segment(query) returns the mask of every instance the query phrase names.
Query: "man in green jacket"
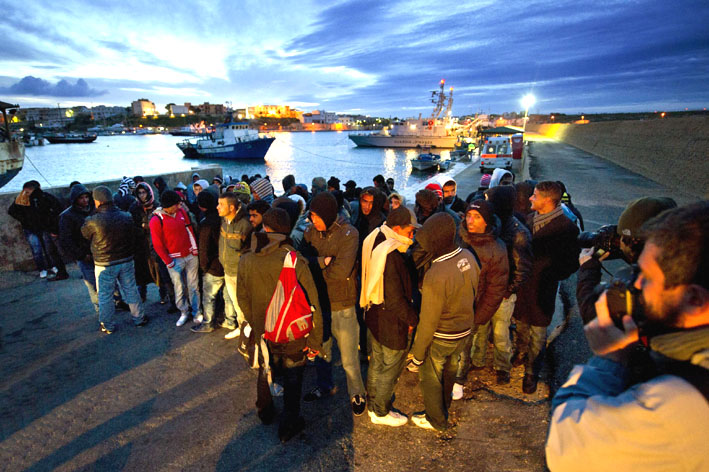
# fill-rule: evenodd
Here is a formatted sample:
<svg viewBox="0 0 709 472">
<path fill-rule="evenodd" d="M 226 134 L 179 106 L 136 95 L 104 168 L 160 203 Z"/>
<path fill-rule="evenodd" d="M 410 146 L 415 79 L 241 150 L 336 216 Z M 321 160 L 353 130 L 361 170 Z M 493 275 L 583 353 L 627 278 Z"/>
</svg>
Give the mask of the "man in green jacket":
<svg viewBox="0 0 709 472">
<path fill-rule="evenodd" d="M 253 233 L 251 240 L 251 251 L 244 254 L 239 262 L 237 295 L 239 304 L 251 331 L 250 336 L 259 343 L 265 331 L 265 320 L 267 309 L 276 288 L 286 255 L 295 250 L 287 235 L 290 231 L 290 220 L 286 211 L 279 208 L 272 208 L 263 215 L 264 232 Z M 300 415 L 300 401 L 306 356 L 313 358 L 322 347 L 322 317 L 316 288 L 306 259 L 299 254 L 295 267 L 297 278 L 313 309 L 313 328 L 306 337 L 282 344 L 267 341 L 268 356 L 274 374 L 282 378 L 284 402 L 284 413 L 279 428 L 279 438 L 284 443 L 304 429 L 304 420 Z M 259 417 L 264 424 L 271 424 L 275 414 L 266 366 L 264 360 L 260 359 L 256 406 Z"/>
</svg>

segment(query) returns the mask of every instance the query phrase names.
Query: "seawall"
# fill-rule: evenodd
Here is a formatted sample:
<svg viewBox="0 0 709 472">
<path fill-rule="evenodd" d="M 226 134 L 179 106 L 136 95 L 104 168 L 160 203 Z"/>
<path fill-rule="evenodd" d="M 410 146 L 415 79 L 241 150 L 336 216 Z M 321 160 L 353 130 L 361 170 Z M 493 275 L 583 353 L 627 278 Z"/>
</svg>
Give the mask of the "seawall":
<svg viewBox="0 0 709 472">
<path fill-rule="evenodd" d="M 19 223 L 13 218 L 8 215 L 7 210 L 20 192 L 6 192 L 0 194 L 0 244 L 0 270 L 35 270 L 34 264 L 30 250 Z M 210 182 L 215 175 L 223 175 L 221 166 L 215 165 L 193 168 L 189 171 L 175 172 L 169 172 L 153 175 L 144 175 L 145 181 L 151 183 L 157 176 L 162 176 L 167 182 L 169 188 L 173 188 L 177 183 L 182 182 L 188 186 L 191 182 L 193 172 L 199 173 L 201 177 Z M 43 190 L 57 197 L 61 200 L 68 203 L 69 187 L 43 187 Z M 99 185 L 105 185 L 115 192 L 118 188 L 121 179 L 105 181 L 81 182 L 90 190 Z"/>
<path fill-rule="evenodd" d="M 687 117 L 629 121 L 619 121 L 583 124 L 528 124 L 527 130 L 561 141 L 610 161 L 669 187 L 680 190 L 700 198 L 709 198 L 709 116 L 693 116 Z"/>
</svg>

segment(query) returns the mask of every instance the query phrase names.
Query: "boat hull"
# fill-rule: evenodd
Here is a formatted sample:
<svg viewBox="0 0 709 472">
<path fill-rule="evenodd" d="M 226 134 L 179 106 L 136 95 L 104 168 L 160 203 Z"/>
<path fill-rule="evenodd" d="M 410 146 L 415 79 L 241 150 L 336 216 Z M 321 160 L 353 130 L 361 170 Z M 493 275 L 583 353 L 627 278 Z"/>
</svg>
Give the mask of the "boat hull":
<svg viewBox="0 0 709 472">
<path fill-rule="evenodd" d="M 178 143 L 177 145 L 183 153 L 185 158 L 220 159 L 264 159 L 264 158 L 275 138 L 273 137 L 267 137 L 243 142 L 220 146 L 214 146 L 197 148 L 192 143 Z"/>
<path fill-rule="evenodd" d="M 95 136 L 77 137 L 71 137 L 49 136 L 45 137 L 50 144 L 66 144 L 89 143 L 94 142 L 98 137 L 94 135 Z"/>
<path fill-rule="evenodd" d="M 401 148 L 454 148 L 457 141 L 456 136 L 422 136 L 408 135 L 396 136 L 366 135 L 350 134 L 349 139 L 353 141 L 358 147 L 378 147 Z"/>
<path fill-rule="evenodd" d="M 24 160 L 24 144 L 15 140 L 10 142 L 0 142 L 0 187 L 2 187 L 19 173 L 23 166 Z"/>
</svg>

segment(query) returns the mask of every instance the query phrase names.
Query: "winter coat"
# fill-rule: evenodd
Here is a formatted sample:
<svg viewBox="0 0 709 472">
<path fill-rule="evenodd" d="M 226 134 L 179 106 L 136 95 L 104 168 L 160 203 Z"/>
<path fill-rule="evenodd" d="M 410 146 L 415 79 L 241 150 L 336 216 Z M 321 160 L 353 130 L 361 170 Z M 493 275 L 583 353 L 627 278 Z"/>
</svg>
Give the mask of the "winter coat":
<svg viewBox="0 0 709 472">
<path fill-rule="evenodd" d="M 189 215 L 181 206 L 174 215 L 169 215 L 160 208 L 156 209 L 150 221 L 151 240 L 156 253 L 168 267 L 172 267 L 174 263 L 173 258 L 182 258 L 192 255 L 198 255 L 198 251 L 196 238 Z"/>
<path fill-rule="evenodd" d="M 302 253 L 311 263 L 312 268 L 321 270 L 325 284 L 331 311 L 337 311 L 352 307 L 357 303 L 357 273 L 356 266 L 359 238 L 358 231 L 341 216 L 325 232 L 317 231 L 313 225 L 309 225 L 304 232 L 302 247 Z M 333 257 L 329 264 L 325 265 L 324 261 L 325 257 Z"/>
<path fill-rule="evenodd" d="M 451 206 L 446 205 L 446 208 L 452 211 L 457 214 L 458 213 L 465 213 L 467 206 L 466 202 L 456 195 L 453 201 L 450 205 Z"/>
<path fill-rule="evenodd" d="M 128 213 L 121 211 L 111 203 L 104 203 L 97 209 L 96 213 L 86 218 L 85 222 L 81 229 L 82 236 L 91 243 L 91 250 L 95 266 L 109 266 L 132 261 L 135 253 L 135 244 L 138 230 L 134 225 L 131 217 Z"/>
<path fill-rule="evenodd" d="M 504 296 L 506 298 L 515 293 L 528 281 L 532 271 L 533 257 L 531 239 L 531 235 L 527 227 L 514 217 L 510 217 L 502 224 L 499 237 L 505 244 L 507 249 L 509 265 L 509 280 L 507 289 Z"/>
<path fill-rule="evenodd" d="M 219 249 L 220 233 L 222 221 L 217 212 L 210 210 L 200 222 L 199 239 L 199 257 L 200 267 L 203 273 L 208 273 L 214 276 L 220 277 L 224 277 L 224 270 L 219 260 Z"/>
<path fill-rule="evenodd" d="M 579 230 L 567 217 L 562 214 L 550 221 L 538 231 L 532 235 L 532 251 L 534 256 L 530 280 L 519 289 L 515 308 L 514 317 L 533 326 L 548 326 L 553 316 L 558 285 L 559 281 L 565 279 L 574 273 L 579 268 L 578 257 L 580 251 L 577 240 Z M 528 216 L 528 226 L 532 227 L 534 212 Z"/>
<path fill-rule="evenodd" d="M 495 235 L 499 230 L 499 219 L 495 218 L 495 224 L 489 224 L 486 233 L 469 233 L 465 224 L 460 225 L 459 232 L 462 242 L 461 247 L 470 248 L 476 255 L 480 264 L 480 271 L 475 300 L 475 324 L 484 324 L 488 322 L 497 310 L 507 291 L 509 278 L 509 263 L 506 245 Z"/>
<path fill-rule="evenodd" d="M 20 205 L 13 201 L 8 210 L 8 214 L 20 222 L 23 229 L 37 234 L 44 232 L 48 232 L 52 234 L 58 234 L 59 230 L 58 220 L 63 208 L 56 197 L 37 188 L 29 196 L 30 206 Z"/>
<path fill-rule="evenodd" d="M 87 210 L 84 210 L 80 207 L 76 205 L 76 200 L 82 195 L 90 195 L 90 193 L 84 185 L 80 184 L 75 184 L 70 191 L 70 196 L 71 206 L 62 212 L 59 217 L 59 243 L 63 251 L 73 259 L 77 261 L 83 261 L 91 257 L 91 244 L 82 236 L 81 229 L 87 217 L 93 215 L 95 211 L 93 198 L 89 198 L 89 205 Z"/>
<path fill-rule="evenodd" d="M 365 322 L 375 339 L 381 344 L 390 349 L 397 350 L 407 349 L 409 327 L 414 326 L 418 323 L 418 313 L 414 306 L 412 298 L 414 285 L 413 278 L 414 267 L 411 261 L 403 254 L 395 250 L 387 255 L 383 276 L 384 292 L 384 303 L 377 305 L 371 305 L 365 314 Z M 387 238 L 381 233 L 375 238 L 374 247 L 376 247 Z"/>
<path fill-rule="evenodd" d="M 275 290 L 283 265 L 286 254 L 294 249 L 286 235 L 278 233 L 254 233 L 251 238 L 250 250 L 242 255 L 239 264 L 237 280 L 237 296 L 239 305 L 256 338 L 260 338 L 265 333 L 265 318 L 268 306 Z M 307 297 L 310 305 L 314 307 L 313 316 L 313 328 L 306 339 L 306 345 L 314 350 L 320 350 L 322 346 L 322 317 L 316 289 L 312 276 L 308 267 L 308 262 L 302 255 L 298 254 L 295 270 L 297 278 Z M 295 345 L 300 343 L 295 343 L 289 343 Z"/>
<path fill-rule="evenodd" d="M 242 253 L 248 248 L 250 235 L 252 231 L 245 205 L 241 204 L 234 219 L 230 223 L 224 218 L 222 218 L 219 242 L 219 260 L 223 268 L 225 274 L 229 276 L 236 276 L 238 272 L 239 261 Z"/>
</svg>

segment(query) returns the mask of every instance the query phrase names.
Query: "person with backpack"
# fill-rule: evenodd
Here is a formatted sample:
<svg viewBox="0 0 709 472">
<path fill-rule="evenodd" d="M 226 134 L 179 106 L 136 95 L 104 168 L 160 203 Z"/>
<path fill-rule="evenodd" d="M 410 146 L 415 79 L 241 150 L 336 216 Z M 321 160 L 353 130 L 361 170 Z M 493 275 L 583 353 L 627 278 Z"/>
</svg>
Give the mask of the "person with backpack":
<svg viewBox="0 0 709 472">
<path fill-rule="evenodd" d="M 200 312 L 199 267 L 197 242 L 189 215 L 181 203 L 181 197 L 175 192 L 167 189 L 162 195 L 162 207 L 156 209 L 149 223 L 152 242 L 156 252 L 165 264 L 167 268 L 175 290 L 175 303 L 181 314 L 175 326 L 179 327 L 185 324 L 191 314 L 194 322 L 200 324 L 203 318 Z"/>
<path fill-rule="evenodd" d="M 639 259 L 639 273 L 632 283 L 642 301 L 621 318 L 611 302 L 619 297 L 610 289 L 603 293 L 595 304 L 596 316 L 584 329 L 590 347 L 595 355 L 584 365 L 574 367 L 563 387 L 558 390 L 552 402 L 552 419 L 546 446 L 547 465 L 551 471 L 572 470 L 709 470 L 709 310 L 709 200 L 662 212 L 643 226 L 646 242 Z M 639 355 L 638 350 L 645 346 L 645 355 Z"/>
<path fill-rule="evenodd" d="M 322 317 L 316 287 L 308 266 L 308 261 L 295 250 L 287 234 L 291 231 L 289 214 L 281 208 L 272 208 L 263 215 L 264 232 L 252 233 L 250 251 L 242 255 L 238 266 L 237 287 L 238 303 L 248 324 L 244 331 L 248 330 L 251 342 L 261 347 L 256 354 L 259 364 L 256 405 L 259 418 L 265 424 L 270 424 L 276 416 L 272 396 L 271 368 L 283 387 L 284 409 L 278 430 L 279 440 L 286 442 L 304 429 L 305 422 L 300 413 L 300 409 L 303 375 L 307 357 L 314 358 L 322 347 Z M 285 328 L 286 342 L 280 335 L 275 326 L 291 326 L 287 321 L 298 321 L 290 328 Z M 286 303 L 291 293 L 295 303 Z M 284 288 L 297 288 L 294 293 Z M 286 270 L 292 266 L 294 270 Z"/>
</svg>

